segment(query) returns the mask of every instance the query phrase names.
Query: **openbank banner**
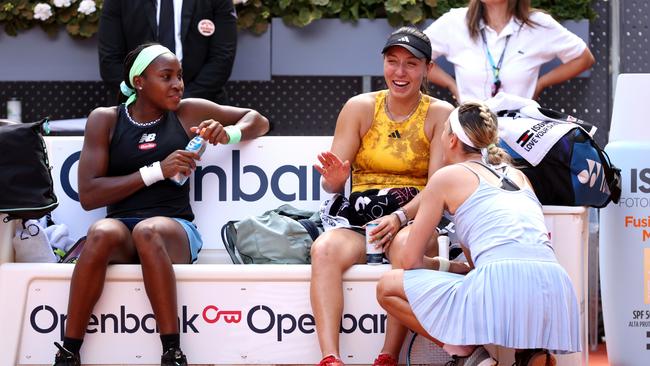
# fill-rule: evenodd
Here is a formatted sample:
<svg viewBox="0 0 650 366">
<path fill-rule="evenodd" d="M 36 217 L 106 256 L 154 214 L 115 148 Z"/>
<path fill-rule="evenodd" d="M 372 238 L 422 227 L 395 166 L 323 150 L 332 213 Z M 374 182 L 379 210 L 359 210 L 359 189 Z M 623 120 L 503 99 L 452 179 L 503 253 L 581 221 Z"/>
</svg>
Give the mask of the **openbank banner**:
<svg viewBox="0 0 650 366">
<path fill-rule="evenodd" d="M 191 202 L 196 217 L 195 222 L 203 236 L 205 249 L 222 249 L 220 229 L 228 220 L 237 220 L 253 215 L 257 215 L 286 203 L 305 209 L 317 210 L 322 200 L 330 196 L 320 187 L 320 174 L 312 167 L 317 161 L 317 154 L 330 148 L 332 137 L 264 137 L 234 145 L 209 145 L 190 180 L 191 188 Z M 105 216 L 105 209 L 98 209 L 88 212 L 83 210 L 78 201 L 77 170 L 83 137 L 47 137 L 47 141 L 56 193 L 61 205 L 53 213 L 54 222 L 66 224 L 69 228 L 71 237 L 76 239 L 86 234 L 87 229 L 94 221 Z"/>
<path fill-rule="evenodd" d="M 180 282 L 178 288 L 179 307 L 178 312 L 182 346 L 192 364 L 268 364 L 295 363 L 315 364 L 321 358 L 308 296 L 309 280 L 288 282 L 278 281 L 262 282 L 197 280 Z M 107 281 L 103 294 L 92 314 L 82 352 L 83 364 L 157 364 L 160 359 L 160 342 L 151 308 L 142 281 Z M 18 364 L 51 364 L 55 351 L 53 342 L 62 339 L 66 316 L 67 296 L 69 285 L 68 280 L 36 279 L 29 285 L 21 336 Z M 361 301 L 375 298 L 375 282 L 352 281 L 345 284 L 346 305 L 340 327 L 342 357 L 349 363 L 367 364 L 372 362 L 382 342 L 386 326 L 386 314 L 375 301 Z"/>
</svg>

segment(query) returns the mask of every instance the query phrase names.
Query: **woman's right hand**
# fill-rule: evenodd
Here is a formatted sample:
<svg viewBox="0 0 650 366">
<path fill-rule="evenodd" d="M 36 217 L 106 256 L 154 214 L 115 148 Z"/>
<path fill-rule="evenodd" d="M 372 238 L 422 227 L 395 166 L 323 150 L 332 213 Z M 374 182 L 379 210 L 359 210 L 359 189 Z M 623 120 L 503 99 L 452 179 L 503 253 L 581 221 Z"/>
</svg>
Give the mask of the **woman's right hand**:
<svg viewBox="0 0 650 366">
<path fill-rule="evenodd" d="M 318 158 L 320 164 L 314 164 L 314 168 L 320 173 L 323 179 L 324 186 L 329 187 L 342 187 L 349 177 L 350 171 L 350 162 L 347 160 L 343 162 L 339 157 L 330 151 L 319 153 Z"/>
<path fill-rule="evenodd" d="M 164 159 L 161 163 L 161 170 L 162 168 L 164 178 L 169 178 L 174 176 L 178 173 L 181 173 L 185 175 L 189 175 L 196 169 L 196 160 L 200 160 L 200 156 L 197 153 L 184 150 L 176 150 Z"/>
</svg>

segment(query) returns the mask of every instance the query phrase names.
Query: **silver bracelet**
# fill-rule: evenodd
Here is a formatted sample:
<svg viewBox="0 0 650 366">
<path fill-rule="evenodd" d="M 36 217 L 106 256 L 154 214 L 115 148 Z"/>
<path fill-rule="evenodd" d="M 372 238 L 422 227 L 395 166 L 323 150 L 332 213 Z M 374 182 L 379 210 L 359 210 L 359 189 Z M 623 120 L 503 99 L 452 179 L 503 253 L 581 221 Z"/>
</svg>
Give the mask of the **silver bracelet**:
<svg viewBox="0 0 650 366">
<path fill-rule="evenodd" d="M 408 224 L 408 218 L 404 209 L 403 208 L 399 208 L 393 212 L 398 218 L 400 222 L 400 226 L 403 227 Z"/>
</svg>

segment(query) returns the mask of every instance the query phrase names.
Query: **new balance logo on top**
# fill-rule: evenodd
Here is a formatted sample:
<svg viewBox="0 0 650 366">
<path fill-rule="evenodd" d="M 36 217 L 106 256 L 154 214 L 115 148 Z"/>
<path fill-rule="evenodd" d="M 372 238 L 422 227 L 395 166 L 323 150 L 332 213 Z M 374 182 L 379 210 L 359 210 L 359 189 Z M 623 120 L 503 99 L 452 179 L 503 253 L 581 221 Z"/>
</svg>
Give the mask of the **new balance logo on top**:
<svg viewBox="0 0 650 366">
<path fill-rule="evenodd" d="M 151 142 L 155 141 L 156 137 L 156 133 L 149 133 L 151 134 L 144 133 L 141 137 L 139 141 L 139 143 L 144 143 Z"/>
<path fill-rule="evenodd" d="M 393 138 L 397 138 L 397 139 L 401 138 L 401 136 L 398 130 L 395 130 L 395 131 L 389 134 L 388 137 Z"/>
<path fill-rule="evenodd" d="M 409 38 L 406 36 L 403 37 L 399 39 L 398 38 L 398 42 L 403 42 L 410 43 Z"/>
</svg>

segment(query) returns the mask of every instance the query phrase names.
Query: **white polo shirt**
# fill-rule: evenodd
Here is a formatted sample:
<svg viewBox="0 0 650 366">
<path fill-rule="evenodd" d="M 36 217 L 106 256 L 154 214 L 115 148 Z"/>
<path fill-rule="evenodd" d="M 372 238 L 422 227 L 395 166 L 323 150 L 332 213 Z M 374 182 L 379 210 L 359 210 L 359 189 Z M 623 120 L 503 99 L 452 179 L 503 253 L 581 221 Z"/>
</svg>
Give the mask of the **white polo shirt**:
<svg viewBox="0 0 650 366">
<path fill-rule="evenodd" d="M 500 72 L 501 86 L 500 91 L 528 98 L 533 97 L 541 65 L 557 57 L 565 63 L 581 55 L 587 47 L 584 41 L 561 25 L 546 13 L 536 11 L 530 14 L 530 19 L 537 24 L 533 27 L 523 25 L 513 17 L 499 34 L 488 26 L 481 22 L 481 29 L 484 29 L 488 48 L 496 66 L 506 44 L 506 37 L 510 35 Z M 455 77 L 461 102 L 472 99 L 485 100 L 491 97 L 493 78 L 492 70 L 481 35 L 475 40 L 471 40 L 466 21 L 467 8 L 451 9 L 423 31 L 431 39 L 432 49 L 432 60 L 444 55 L 455 68 Z"/>
</svg>

